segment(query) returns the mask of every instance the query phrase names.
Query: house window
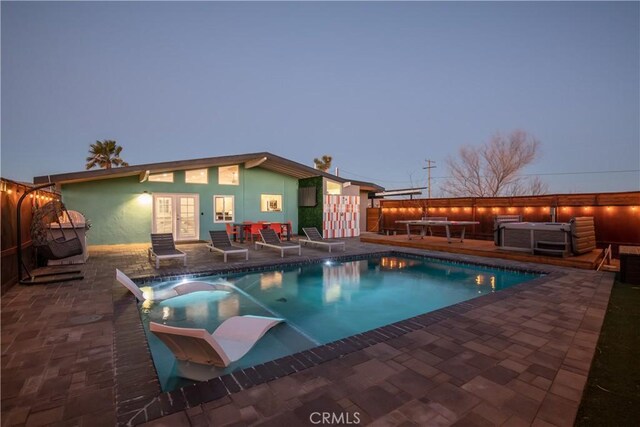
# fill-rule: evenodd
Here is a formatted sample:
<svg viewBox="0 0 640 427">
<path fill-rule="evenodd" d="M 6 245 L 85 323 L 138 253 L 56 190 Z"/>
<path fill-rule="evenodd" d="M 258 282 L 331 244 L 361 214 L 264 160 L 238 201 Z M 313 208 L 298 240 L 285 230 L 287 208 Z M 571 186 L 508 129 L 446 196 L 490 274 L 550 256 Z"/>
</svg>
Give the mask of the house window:
<svg viewBox="0 0 640 427">
<path fill-rule="evenodd" d="M 282 195 L 275 195 L 261 194 L 261 212 L 282 212 Z"/>
<path fill-rule="evenodd" d="M 233 222 L 234 220 L 234 196 L 214 196 L 214 223 Z"/>
<path fill-rule="evenodd" d="M 199 169 L 197 170 L 189 170 L 185 171 L 185 183 L 204 184 L 208 184 L 208 173 L 207 169 Z"/>
<path fill-rule="evenodd" d="M 331 181 L 327 181 L 327 194 L 332 195 L 341 195 L 342 185 L 339 183 Z"/>
<path fill-rule="evenodd" d="M 148 178 L 149 183 L 150 182 L 166 182 L 173 183 L 174 179 L 173 172 L 165 172 L 167 173 L 162 173 L 150 174 Z"/>
<path fill-rule="evenodd" d="M 218 181 L 220 185 L 239 185 L 239 168 L 238 164 L 233 166 L 226 166 L 218 168 Z"/>
</svg>

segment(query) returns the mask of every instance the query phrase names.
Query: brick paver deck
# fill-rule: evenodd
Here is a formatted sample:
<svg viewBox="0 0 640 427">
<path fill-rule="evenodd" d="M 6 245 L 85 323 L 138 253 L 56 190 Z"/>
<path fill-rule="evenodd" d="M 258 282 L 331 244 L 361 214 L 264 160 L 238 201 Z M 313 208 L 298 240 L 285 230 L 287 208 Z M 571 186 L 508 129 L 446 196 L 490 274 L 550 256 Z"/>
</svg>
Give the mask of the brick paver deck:
<svg viewBox="0 0 640 427">
<path fill-rule="evenodd" d="M 439 311 L 437 315 L 406 323 L 382 333 L 344 343 L 338 357 L 327 354 L 269 371 L 252 379 L 238 375 L 217 382 L 159 395 L 158 382 L 149 376 L 153 366 L 139 339 L 141 327 L 135 299 L 113 280 L 115 266 L 134 277 L 204 271 L 225 267 L 220 256 L 208 252 L 202 243 L 182 246 L 188 254 L 188 267 L 168 260 L 158 272 L 147 260 L 144 245 L 125 245 L 92 248 L 83 281 L 43 286 L 15 286 L 2 297 L 2 394 L 1 399 L 2 425 L 111 425 L 141 422 L 152 418 L 148 425 L 307 425 L 313 413 L 330 412 L 343 417 L 342 422 L 378 425 L 514 425 L 561 426 L 573 424 L 603 320 L 613 280 L 613 274 L 447 254 L 446 258 L 549 271 L 548 278 L 483 297 Z M 250 265 L 281 262 L 278 252 L 252 249 Z M 354 254 L 393 249 L 349 240 L 346 254 Z M 288 255 L 284 261 L 328 257 L 323 249 L 304 248 L 302 257 Z M 228 265 L 241 267 L 245 263 L 232 257 Z M 405 253 L 434 254 L 426 251 L 402 249 Z"/>
</svg>

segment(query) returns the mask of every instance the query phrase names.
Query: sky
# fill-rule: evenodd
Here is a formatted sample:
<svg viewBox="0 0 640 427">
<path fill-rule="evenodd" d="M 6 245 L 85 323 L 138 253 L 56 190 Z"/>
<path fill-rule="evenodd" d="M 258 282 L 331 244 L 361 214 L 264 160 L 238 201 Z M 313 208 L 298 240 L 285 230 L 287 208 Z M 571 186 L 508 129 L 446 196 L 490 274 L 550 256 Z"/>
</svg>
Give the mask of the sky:
<svg viewBox="0 0 640 427">
<path fill-rule="evenodd" d="M 522 172 L 546 181 L 551 193 L 640 190 L 640 3 L 546 2 L 267 3 L 165 2 L 1 2 L 1 176 L 29 182 L 36 176 L 83 170 L 90 143 L 113 138 L 123 147 L 122 157 L 132 165 L 137 164 L 266 151 L 312 166 L 314 157 L 330 154 L 343 177 L 374 182 L 389 189 L 426 185 L 425 159 L 434 160 L 433 195 L 447 175 L 446 158 L 455 157 L 462 146 L 483 144 L 496 133 L 522 129 L 540 140 L 540 157 Z"/>
</svg>

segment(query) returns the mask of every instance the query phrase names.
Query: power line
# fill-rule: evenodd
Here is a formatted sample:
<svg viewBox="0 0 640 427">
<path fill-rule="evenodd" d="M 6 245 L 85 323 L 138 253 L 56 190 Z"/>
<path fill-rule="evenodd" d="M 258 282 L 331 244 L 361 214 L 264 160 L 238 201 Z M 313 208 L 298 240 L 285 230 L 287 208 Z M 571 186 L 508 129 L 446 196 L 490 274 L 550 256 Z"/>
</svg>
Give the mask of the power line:
<svg viewBox="0 0 640 427">
<path fill-rule="evenodd" d="M 640 172 L 640 169 L 628 169 L 624 170 L 615 170 L 593 171 L 584 171 L 580 172 L 576 171 L 572 172 L 563 172 L 541 173 L 520 174 L 516 176 L 551 176 L 574 175 L 606 174 L 613 173 L 636 173 Z M 354 176 L 370 180 L 374 182 L 403 183 L 411 183 L 411 180 L 397 181 L 380 179 L 361 175 L 342 169 L 342 171 Z M 441 176 L 437 177 L 430 177 L 433 179 L 447 179 L 452 177 L 450 176 Z"/>
<path fill-rule="evenodd" d="M 370 180 L 375 182 L 379 182 L 400 183 L 410 183 L 413 181 L 409 180 L 405 180 L 401 181 L 392 180 L 380 179 L 366 176 L 351 172 L 342 168 L 340 170 L 345 173 L 352 175 L 356 177 Z"/>
</svg>

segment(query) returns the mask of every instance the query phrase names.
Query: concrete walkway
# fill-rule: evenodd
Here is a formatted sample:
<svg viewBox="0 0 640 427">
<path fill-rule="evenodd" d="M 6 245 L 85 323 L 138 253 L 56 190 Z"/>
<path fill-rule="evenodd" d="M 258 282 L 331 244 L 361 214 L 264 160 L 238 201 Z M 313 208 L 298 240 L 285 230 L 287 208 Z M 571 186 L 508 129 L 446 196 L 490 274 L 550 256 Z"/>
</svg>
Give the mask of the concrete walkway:
<svg viewBox="0 0 640 427">
<path fill-rule="evenodd" d="M 539 269 L 551 272 L 548 278 L 444 309 L 422 325 L 415 321 L 385 336 L 352 341 L 347 355 L 293 368 L 247 382 L 231 376 L 234 382 L 226 382 L 220 395 L 204 389 L 198 403 L 190 406 L 191 396 L 179 391 L 185 397 L 158 406 L 157 411 L 139 411 L 145 404 L 126 393 L 157 393 L 153 381 L 140 382 L 131 371 L 129 383 L 118 366 L 153 366 L 144 352 L 123 356 L 125 346 L 145 348 L 140 342 L 118 338 L 141 327 L 134 298 L 113 282 L 116 267 L 133 277 L 206 271 L 234 266 L 244 267 L 241 257 L 223 266 L 220 255 L 209 253 L 202 243 L 182 246 L 188 254 L 188 267 L 168 260 L 158 272 L 147 260 L 145 245 L 123 245 L 92 248 L 90 260 L 84 267 L 85 280 L 45 286 L 15 286 L 2 297 L 2 425 L 116 425 L 152 419 L 148 425 L 313 425 L 325 412 L 341 423 L 384 425 L 572 425 L 587 377 L 613 282 L 613 274 L 451 255 L 446 258 Z M 276 251 L 250 249 L 251 265 L 263 265 L 282 261 Z M 394 249 L 348 240 L 346 255 Z M 327 257 L 326 250 L 304 248 L 302 257 L 287 255 L 287 262 Z M 425 251 L 407 249 L 402 252 L 429 254 Z"/>
</svg>

